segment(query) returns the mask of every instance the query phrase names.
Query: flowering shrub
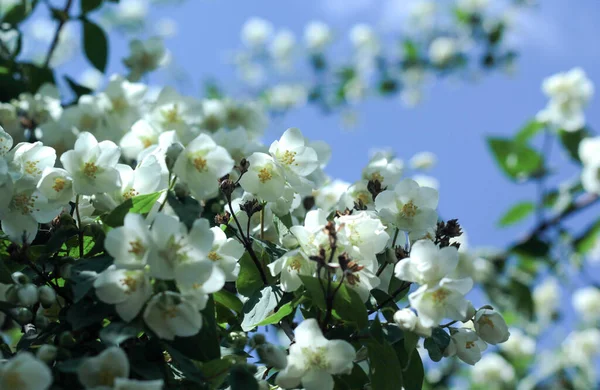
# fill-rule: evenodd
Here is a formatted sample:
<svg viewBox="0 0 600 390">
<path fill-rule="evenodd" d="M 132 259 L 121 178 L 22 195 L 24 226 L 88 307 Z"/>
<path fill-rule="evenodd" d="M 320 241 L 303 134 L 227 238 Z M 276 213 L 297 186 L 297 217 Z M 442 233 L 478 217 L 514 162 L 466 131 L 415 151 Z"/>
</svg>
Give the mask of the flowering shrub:
<svg viewBox="0 0 600 390">
<path fill-rule="evenodd" d="M 53 67 L 65 22 L 82 23 L 85 56 L 100 72 L 106 70 L 106 35 L 90 15 L 105 6 L 101 0 L 82 1 L 75 15 L 71 0 L 51 11 L 58 28 L 46 57 L 35 63 L 21 61 L 13 33 L 38 5 L 36 1 L 14 5 L 2 17 L 0 80 L 0 288 L 1 358 L 0 389 L 375 389 L 412 389 L 466 386 L 477 389 L 544 388 L 561 382 L 565 388 L 595 388 L 593 359 L 600 351 L 600 293 L 594 282 L 573 292 L 572 302 L 583 326 L 565 337 L 551 363 L 535 352 L 544 328 L 557 320 L 560 311 L 561 283 L 568 279 L 552 251 L 567 251 L 573 264 L 562 265 L 585 275 L 583 259 L 598 251 L 598 221 L 582 231 L 555 229 L 563 220 L 595 204 L 600 193 L 600 142 L 586 125 L 584 109 L 594 95 L 593 85 L 581 68 L 554 75 L 542 83 L 549 104 L 513 138 L 489 137 L 489 147 L 499 167 L 513 182 L 537 181 L 540 199 L 515 205 L 501 218 L 500 225 L 512 225 L 535 213 L 538 221 L 528 234 L 503 251 L 482 252 L 469 247 L 458 219 L 443 220 L 438 214 L 439 194 L 434 180 L 408 176 L 402 160 L 387 152 L 376 152 L 354 184 L 335 180 L 324 172 L 332 151 L 323 141 L 306 139 L 298 128 L 282 129 L 279 138 L 266 144 L 261 139 L 271 114 L 291 109 L 306 98 L 331 111 L 362 98 L 370 88 L 383 95 L 402 91 L 408 101 L 427 73 L 445 74 L 467 70 L 471 44 L 483 50 L 480 61 L 485 69 L 511 65 L 515 55 L 502 41 L 509 22 L 490 13 L 485 0 L 460 0 L 453 9 L 453 24 L 441 28 L 430 25 L 434 11 L 423 4 L 411 17 L 428 34 L 404 40 L 402 59 L 388 60 L 372 27 L 358 24 L 349 33 L 359 61 L 348 67 L 330 66 L 325 54 L 334 34 L 324 22 L 312 22 L 305 29 L 305 47 L 318 83 L 265 87 L 258 101 L 227 98 L 215 89 L 203 100 L 182 95 L 169 86 L 151 94 L 142 77 L 169 61 L 161 39 L 132 40 L 125 64 L 127 75 L 113 75 L 105 89 L 94 91 L 65 78 L 75 100 L 57 86 Z M 250 19 L 241 30 L 249 61 L 274 61 L 275 66 L 291 65 L 295 37 L 287 30 L 280 31 L 270 40 L 273 28 L 266 20 Z M 579 180 L 554 190 L 545 189 L 550 157 L 547 146 L 555 137 L 580 167 Z M 132 0 L 104 10 L 112 23 L 125 29 L 136 29 L 145 12 Z M 436 163 L 431 153 L 419 153 L 409 163 L 417 171 Z M 476 308 L 465 296 L 475 288 L 488 304 Z M 547 141 L 539 152 L 532 146 L 538 134 Z M 467 384 L 459 376 L 471 365 Z M 377 77 L 366 71 L 376 63 Z M 334 91 L 323 89 L 333 79 Z"/>
</svg>

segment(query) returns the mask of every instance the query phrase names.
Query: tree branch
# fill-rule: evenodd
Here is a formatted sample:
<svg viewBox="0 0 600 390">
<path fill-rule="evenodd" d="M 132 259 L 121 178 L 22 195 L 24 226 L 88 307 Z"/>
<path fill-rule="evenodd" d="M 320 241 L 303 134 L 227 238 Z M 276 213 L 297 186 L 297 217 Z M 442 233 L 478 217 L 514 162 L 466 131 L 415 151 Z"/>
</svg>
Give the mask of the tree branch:
<svg viewBox="0 0 600 390">
<path fill-rule="evenodd" d="M 43 65 L 44 68 L 48 68 L 53 54 L 58 44 L 60 38 L 60 34 L 64 26 L 69 19 L 69 12 L 72 5 L 73 0 L 67 0 L 65 6 L 61 11 L 61 17 L 54 35 Z"/>
</svg>

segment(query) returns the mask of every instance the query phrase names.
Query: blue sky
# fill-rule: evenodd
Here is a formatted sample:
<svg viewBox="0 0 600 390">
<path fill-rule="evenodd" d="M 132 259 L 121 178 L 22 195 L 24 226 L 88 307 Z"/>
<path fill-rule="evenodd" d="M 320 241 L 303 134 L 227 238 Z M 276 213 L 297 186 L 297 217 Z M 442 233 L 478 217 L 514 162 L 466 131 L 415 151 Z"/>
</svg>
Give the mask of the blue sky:
<svg viewBox="0 0 600 390">
<path fill-rule="evenodd" d="M 600 3 L 594 0 L 548 0 L 520 17 L 515 43 L 522 49 L 514 75 L 495 74 L 469 84 L 448 79 L 435 83 L 422 103 L 415 108 L 404 108 L 397 99 L 371 99 L 357 106 L 361 121 L 351 130 L 343 130 L 339 115 L 322 116 L 314 107 L 297 110 L 274 122 L 266 137 L 268 142 L 288 127 L 298 127 L 310 138 L 323 139 L 333 146 L 333 156 L 327 171 L 332 175 L 349 181 L 357 179 L 361 169 L 368 160 L 369 150 L 376 147 L 390 147 L 405 161 L 418 151 L 432 151 L 438 156 L 439 164 L 431 173 L 440 181 L 440 209 L 445 218 L 459 218 L 468 231 L 472 245 L 502 245 L 511 241 L 524 231 L 526 226 L 504 229 L 495 228 L 501 213 L 517 201 L 531 199 L 535 193 L 534 185 L 515 185 L 510 183 L 495 166 L 485 144 L 485 135 L 511 135 L 547 103 L 539 87 L 544 77 L 577 66 L 583 67 L 593 81 L 600 82 L 600 45 L 590 44 L 600 31 L 597 21 L 600 9 Z M 256 16 L 270 20 L 276 28 L 289 27 L 300 37 L 304 25 L 315 18 L 329 22 L 343 39 L 351 26 L 360 22 L 371 23 L 390 35 L 390 20 L 401 20 L 407 1 L 328 0 L 320 1 L 267 1 L 203 0 L 183 2 L 180 6 L 152 11 L 173 18 L 178 22 L 178 35 L 166 42 L 177 63 L 190 74 L 195 86 L 188 93 L 200 90 L 200 81 L 212 76 L 221 81 L 231 90 L 237 90 L 234 68 L 224 65 L 229 49 L 240 48 L 239 34 L 240 28 L 249 17 Z M 549 184 L 575 175 L 577 171 L 555 147 L 552 165 L 559 173 Z M 595 98 L 587 109 L 588 122 L 592 125 L 600 120 L 599 99 Z M 111 62 L 116 70 L 120 53 L 126 42 L 115 42 L 117 52 Z"/>
</svg>

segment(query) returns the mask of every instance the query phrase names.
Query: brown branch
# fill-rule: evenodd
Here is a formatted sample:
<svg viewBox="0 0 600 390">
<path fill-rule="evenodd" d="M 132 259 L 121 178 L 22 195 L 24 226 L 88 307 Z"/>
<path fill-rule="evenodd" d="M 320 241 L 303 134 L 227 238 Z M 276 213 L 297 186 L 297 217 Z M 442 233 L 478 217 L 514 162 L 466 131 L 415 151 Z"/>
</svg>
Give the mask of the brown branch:
<svg viewBox="0 0 600 390">
<path fill-rule="evenodd" d="M 69 19 L 69 12 L 73 2 L 73 0 L 67 0 L 64 8 L 60 11 L 60 19 L 56 30 L 54 35 L 43 65 L 44 68 L 48 68 L 53 54 L 58 44 L 60 38 L 60 34 L 64 26 Z"/>
</svg>

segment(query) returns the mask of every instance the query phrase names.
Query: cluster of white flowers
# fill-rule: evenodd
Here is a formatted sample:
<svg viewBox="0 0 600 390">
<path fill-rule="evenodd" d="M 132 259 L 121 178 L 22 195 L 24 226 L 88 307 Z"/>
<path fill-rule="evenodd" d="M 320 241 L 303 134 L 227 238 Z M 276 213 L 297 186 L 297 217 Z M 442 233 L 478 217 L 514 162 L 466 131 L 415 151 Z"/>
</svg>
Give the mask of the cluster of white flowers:
<svg viewBox="0 0 600 390">
<path fill-rule="evenodd" d="M 550 100 L 546 108 L 538 113 L 538 120 L 548 123 L 553 126 L 571 132 L 579 130 L 585 126 L 585 120 L 584 109 L 591 99 L 594 93 L 594 88 L 593 84 L 587 77 L 584 71 L 580 68 L 575 68 L 567 72 L 556 74 L 545 79 L 542 85 L 543 92 L 547 95 Z"/>
<path fill-rule="evenodd" d="M 583 187 L 587 192 L 595 194 L 600 194 L 600 137 L 590 137 L 582 140 L 579 145 L 579 156 L 583 166 L 581 177 L 581 182 Z"/>
</svg>

